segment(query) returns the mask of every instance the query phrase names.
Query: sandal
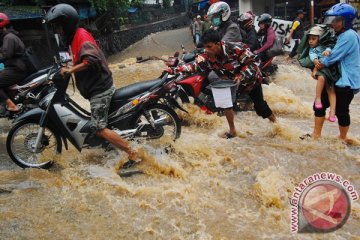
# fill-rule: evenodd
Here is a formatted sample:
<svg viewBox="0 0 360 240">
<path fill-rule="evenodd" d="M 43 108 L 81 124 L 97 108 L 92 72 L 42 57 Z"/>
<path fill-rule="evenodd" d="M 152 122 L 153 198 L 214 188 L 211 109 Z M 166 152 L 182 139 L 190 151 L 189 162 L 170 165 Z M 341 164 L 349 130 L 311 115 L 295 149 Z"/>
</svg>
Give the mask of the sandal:
<svg viewBox="0 0 360 240">
<path fill-rule="evenodd" d="M 134 169 L 121 169 L 119 172 L 119 176 L 122 177 L 130 177 L 137 174 L 144 174 L 144 172 L 140 170 Z"/>
<path fill-rule="evenodd" d="M 226 132 L 222 137 L 222 138 L 229 139 L 230 139 L 237 137 L 233 135 L 228 132 Z"/>
<path fill-rule="evenodd" d="M 20 104 L 19 104 L 15 106 L 17 107 L 15 108 L 6 106 L 6 109 L 7 111 L 15 113 L 20 111 L 22 109 L 22 105 Z"/>
<path fill-rule="evenodd" d="M 133 160 L 130 159 L 126 162 L 125 162 L 121 168 L 122 169 L 128 169 L 136 165 L 138 162 L 137 162 Z"/>
<path fill-rule="evenodd" d="M 18 108 L 12 108 L 6 107 L 6 110 L 10 112 L 17 112 L 21 110 Z"/>
<path fill-rule="evenodd" d="M 336 122 L 337 119 L 335 115 L 332 115 L 332 111 L 330 109 L 328 120 L 331 122 Z"/>
<path fill-rule="evenodd" d="M 299 137 L 302 141 L 303 140 L 307 139 L 312 138 L 312 135 L 308 133 L 309 134 L 305 134 Z"/>
<path fill-rule="evenodd" d="M 314 103 L 315 109 L 322 109 L 323 107 L 322 103 L 321 102 L 317 102 L 315 101 Z"/>
<path fill-rule="evenodd" d="M 145 173 L 141 170 L 136 169 L 132 168 L 139 163 L 133 160 L 129 159 L 126 163 L 125 162 L 121 168 L 120 168 L 119 172 L 119 176 L 122 177 L 130 177 L 137 174 L 141 174 Z"/>
</svg>

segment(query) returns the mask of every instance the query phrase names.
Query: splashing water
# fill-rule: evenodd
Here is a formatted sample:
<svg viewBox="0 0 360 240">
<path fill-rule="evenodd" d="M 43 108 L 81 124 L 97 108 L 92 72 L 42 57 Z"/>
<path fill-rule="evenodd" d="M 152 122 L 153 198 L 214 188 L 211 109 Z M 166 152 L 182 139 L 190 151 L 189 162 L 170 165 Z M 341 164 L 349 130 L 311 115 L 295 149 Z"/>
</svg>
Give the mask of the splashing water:
<svg viewBox="0 0 360 240">
<path fill-rule="evenodd" d="M 194 105 L 185 106 L 189 114 L 179 113 L 184 122 L 181 137 L 176 142 L 166 139 L 147 142 L 131 142 L 132 146 L 139 149 L 141 163 L 137 166 L 146 173 L 128 178 L 120 178 L 116 171 L 127 158 L 125 154 L 117 151 L 105 152 L 99 149 L 84 150 L 80 155 L 73 147 L 63 153 L 51 170 L 30 169 L 22 170 L 10 163 L 6 155 L 5 148 L 1 145 L 0 189 L 10 190 L 5 194 L 0 193 L 0 230 L 2 239 L 260 239 L 319 239 L 320 235 L 290 235 L 290 208 L 289 199 L 295 186 L 308 176 L 317 172 L 334 172 L 348 179 L 360 192 L 360 152 L 359 97 L 355 98 L 351 107 L 353 121 L 350 132 L 354 145 L 345 145 L 336 139 L 337 125 L 325 122 L 324 137 L 318 141 L 310 140 L 300 141 L 299 136 L 312 130 L 313 120 L 311 108 L 315 90 L 315 81 L 311 80 L 309 72 L 295 65 L 279 65 L 279 70 L 272 84 L 264 87 L 264 95 L 270 106 L 278 116 L 279 122 L 273 125 L 266 119 L 261 119 L 253 111 L 236 113 L 235 121 L 238 137 L 228 140 L 218 138 L 219 133 L 228 130 L 225 118 L 215 115 L 207 115 Z M 165 67 L 162 61 L 151 61 L 139 64 L 132 58 L 123 62 L 125 68 L 118 69 L 119 62 L 115 56 L 110 62 L 117 87 L 157 77 Z M 352 205 L 352 214 L 345 226 L 335 232 L 326 234 L 327 239 L 356 239 L 360 234 L 360 203 L 355 201 Z M 3 122 L 0 137 L 4 143 L 9 125 Z M 184 31 L 179 31 L 178 38 L 183 39 Z M 145 47 L 151 47 L 147 41 Z"/>
</svg>

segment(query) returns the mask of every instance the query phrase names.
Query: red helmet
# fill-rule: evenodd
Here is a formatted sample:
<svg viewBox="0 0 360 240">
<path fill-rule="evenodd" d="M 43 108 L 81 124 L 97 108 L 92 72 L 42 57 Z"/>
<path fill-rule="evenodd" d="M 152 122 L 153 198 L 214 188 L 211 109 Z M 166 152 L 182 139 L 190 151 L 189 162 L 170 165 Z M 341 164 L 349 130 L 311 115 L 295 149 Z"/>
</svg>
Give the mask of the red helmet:
<svg viewBox="0 0 360 240">
<path fill-rule="evenodd" d="M 9 19 L 7 15 L 3 13 L 0 13 L 0 28 L 4 28 L 5 27 L 10 23 Z"/>
</svg>

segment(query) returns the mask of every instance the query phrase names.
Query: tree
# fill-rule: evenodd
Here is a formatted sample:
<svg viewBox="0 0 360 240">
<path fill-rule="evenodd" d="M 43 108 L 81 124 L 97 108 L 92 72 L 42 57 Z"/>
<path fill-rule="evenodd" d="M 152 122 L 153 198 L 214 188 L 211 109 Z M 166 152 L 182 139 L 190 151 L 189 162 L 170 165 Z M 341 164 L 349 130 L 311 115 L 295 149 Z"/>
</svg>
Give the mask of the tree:
<svg viewBox="0 0 360 240">
<path fill-rule="evenodd" d="M 129 6 L 129 1 L 125 0 L 90 0 L 91 3 L 93 7 L 94 7 L 97 9 L 106 11 L 107 10 L 111 10 L 120 9 L 118 10 L 127 9 Z"/>
</svg>

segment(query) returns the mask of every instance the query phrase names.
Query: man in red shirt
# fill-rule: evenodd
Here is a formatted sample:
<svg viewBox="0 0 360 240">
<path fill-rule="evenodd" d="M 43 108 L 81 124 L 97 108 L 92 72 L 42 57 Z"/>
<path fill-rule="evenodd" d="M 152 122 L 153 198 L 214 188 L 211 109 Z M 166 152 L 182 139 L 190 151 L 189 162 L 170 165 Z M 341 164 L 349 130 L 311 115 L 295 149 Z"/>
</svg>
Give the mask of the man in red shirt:
<svg viewBox="0 0 360 240">
<path fill-rule="evenodd" d="M 61 75 L 67 74 L 75 74 L 76 80 L 76 85 L 83 97 L 90 100 L 91 110 L 91 127 L 98 136 L 104 138 L 110 143 L 129 154 L 129 161 L 124 164 L 122 168 L 128 168 L 136 164 L 137 152 L 131 148 L 127 142 L 114 132 L 107 128 L 108 112 L 111 100 L 115 90 L 113 83 L 112 74 L 108 67 L 107 60 L 91 34 L 84 29 L 78 27 L 79 20 L 79 16 L 76 10 L 71 6 L 67 4 L 58 4 L 50 9 L 46 15 L 45 20 L 52 25 L 56 33 L 60 34 L 64 39 L 65 44 L 70 47 L 74 65 L 71 67 L 65 67 L 61 69 Z"/>
</svg>

